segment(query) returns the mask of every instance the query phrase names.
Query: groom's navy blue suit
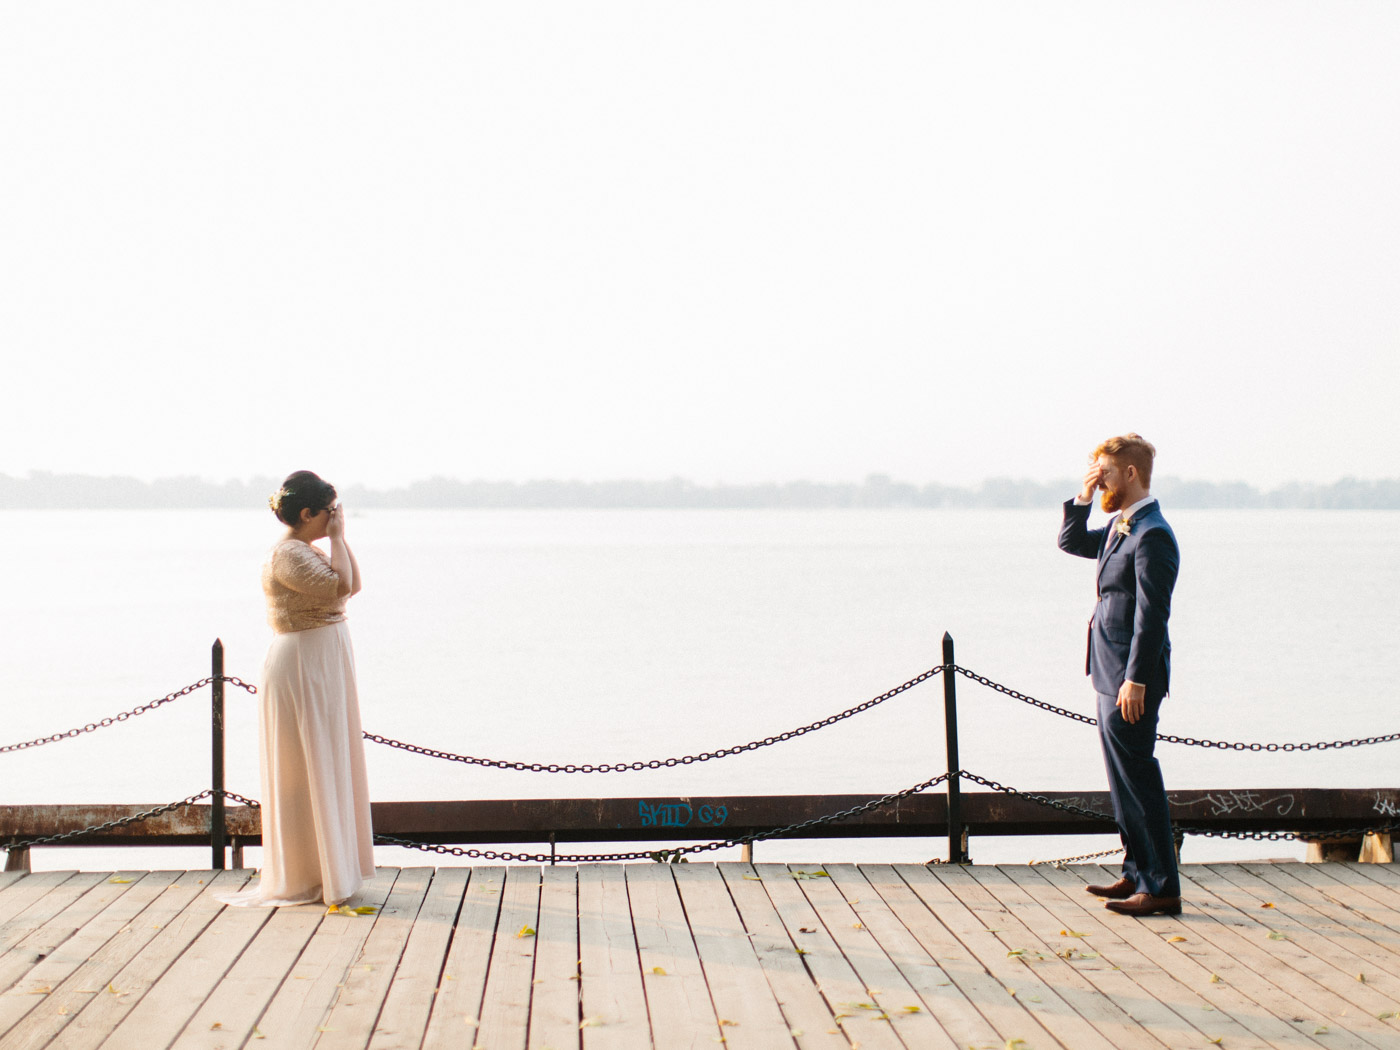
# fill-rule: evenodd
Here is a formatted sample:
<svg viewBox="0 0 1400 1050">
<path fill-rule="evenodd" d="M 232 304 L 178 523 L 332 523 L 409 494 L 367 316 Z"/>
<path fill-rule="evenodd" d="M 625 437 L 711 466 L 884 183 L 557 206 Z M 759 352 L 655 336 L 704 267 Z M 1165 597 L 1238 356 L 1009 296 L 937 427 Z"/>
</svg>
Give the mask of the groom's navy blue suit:
<svg viewBox="0 0 1400 1050">
<path fill-rule="evenodd" d="M 1169 688 L 1170 644 L 1167 628 L 1172 592 L 1179 568 L 1179 550 L 1173 533 L 1154 501 L 1137 510 L 1125 535 L 1118 530 L 1118 516 L 1102 529 L 1087 528 L 1091 506 L 1066 501 L 1058 545 L 1066 552 L 1097 560 L 1098 600 L 1090 622 L 1086 668 L 1098 696 L 1098 720 L 1114 811 L 1125 850 L 1123 874 L 1136 885 L 1136 891 L 1159 897 L 1181 896 L 1166 794 L 1159 764 L 1153 755 L 1160 705 Z M 1145 711 L 1136 723 L 1127 723 L 1117 705 L 1118 690 L 1125 680 L 1146 686 Z"/>
</svg>

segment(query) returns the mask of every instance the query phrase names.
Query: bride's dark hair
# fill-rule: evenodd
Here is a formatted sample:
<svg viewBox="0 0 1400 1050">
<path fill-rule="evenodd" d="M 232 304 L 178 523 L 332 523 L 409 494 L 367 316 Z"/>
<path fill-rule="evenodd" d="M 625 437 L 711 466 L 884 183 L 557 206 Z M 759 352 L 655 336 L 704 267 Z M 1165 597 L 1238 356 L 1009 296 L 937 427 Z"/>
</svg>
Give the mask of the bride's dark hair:
<svg viewBox="0 0 1400 1050">
<path fill-rule="evenodd" d="M 270 497 L 269 504 L 277 518 L 289 526 L 294 527 L 300 523 L 301 509 L 309 509 L 314 514 L 333 505 L 337 497 L 336 489 L 313 472 L 302 470 L 290 474 L 284 481 L 280 489 Z"/>
</svg>

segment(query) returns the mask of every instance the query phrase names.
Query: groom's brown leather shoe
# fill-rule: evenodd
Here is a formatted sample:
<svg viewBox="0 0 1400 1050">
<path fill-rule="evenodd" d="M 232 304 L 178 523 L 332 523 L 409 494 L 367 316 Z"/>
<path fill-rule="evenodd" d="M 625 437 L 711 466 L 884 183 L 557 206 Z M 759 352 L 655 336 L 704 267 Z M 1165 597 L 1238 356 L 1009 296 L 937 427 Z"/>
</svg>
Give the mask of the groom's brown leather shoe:
<svg viewBox="0 0 1400 1050">
<path fill-rule="evenodd" d="M 1182 909 L 1180 897 L 1156 897 L 1146 893 L 1136 893 L 1124 900 L 1110 900 L 1105 903 L 1106 908 L 1120 914 L 1140 917 L 1156 914 L 1179 915 Z"/>
<path fill-rule="evenodd" d="M 1090 885 L 1086 887 L 1086 892 L 1100 897 L 1121 900 L 1131 897 L 1135 892 L 1135 884 L 1124 876 L 1113 884 L 1108 886 L 1096 885 Z"/>
</svg>

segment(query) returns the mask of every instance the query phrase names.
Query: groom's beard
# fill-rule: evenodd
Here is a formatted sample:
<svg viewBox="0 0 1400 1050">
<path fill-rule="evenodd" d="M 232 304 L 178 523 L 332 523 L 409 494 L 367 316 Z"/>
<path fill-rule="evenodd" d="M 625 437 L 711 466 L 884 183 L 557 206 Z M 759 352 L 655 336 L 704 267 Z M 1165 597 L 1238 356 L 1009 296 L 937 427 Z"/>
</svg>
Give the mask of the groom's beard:
<svg viewBox="0 0 1400 1050">
<path fill-rule="evenodd" d="M 1124 506 L 1123 499 L 1123 495 L 1121 491 L 1104 488 L 1101 493 L 1101 506 L 1104 511 L 1110 513 L 1118 512 Z"/>
</svg>

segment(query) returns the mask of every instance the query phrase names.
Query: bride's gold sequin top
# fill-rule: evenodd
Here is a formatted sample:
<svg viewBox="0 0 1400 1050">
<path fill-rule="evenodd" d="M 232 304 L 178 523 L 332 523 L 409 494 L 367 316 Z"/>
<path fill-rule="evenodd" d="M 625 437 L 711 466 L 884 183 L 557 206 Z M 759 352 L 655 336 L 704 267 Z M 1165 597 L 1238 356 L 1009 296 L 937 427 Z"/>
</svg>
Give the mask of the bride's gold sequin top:
<svg viewBox="0 0 1400 1050">
<path fill-rule="evenodd" d="M 289 538 L 275 545 L 263 565 L 261 578 L 268 605 L 268 622 L 276 633 L 289 633 L 317 628 L 345 620 L 346 596 L 338 596 L 339 575 L 332 567 L 328 556 L 318 548 L 303 541 Z"/>
</svg>

